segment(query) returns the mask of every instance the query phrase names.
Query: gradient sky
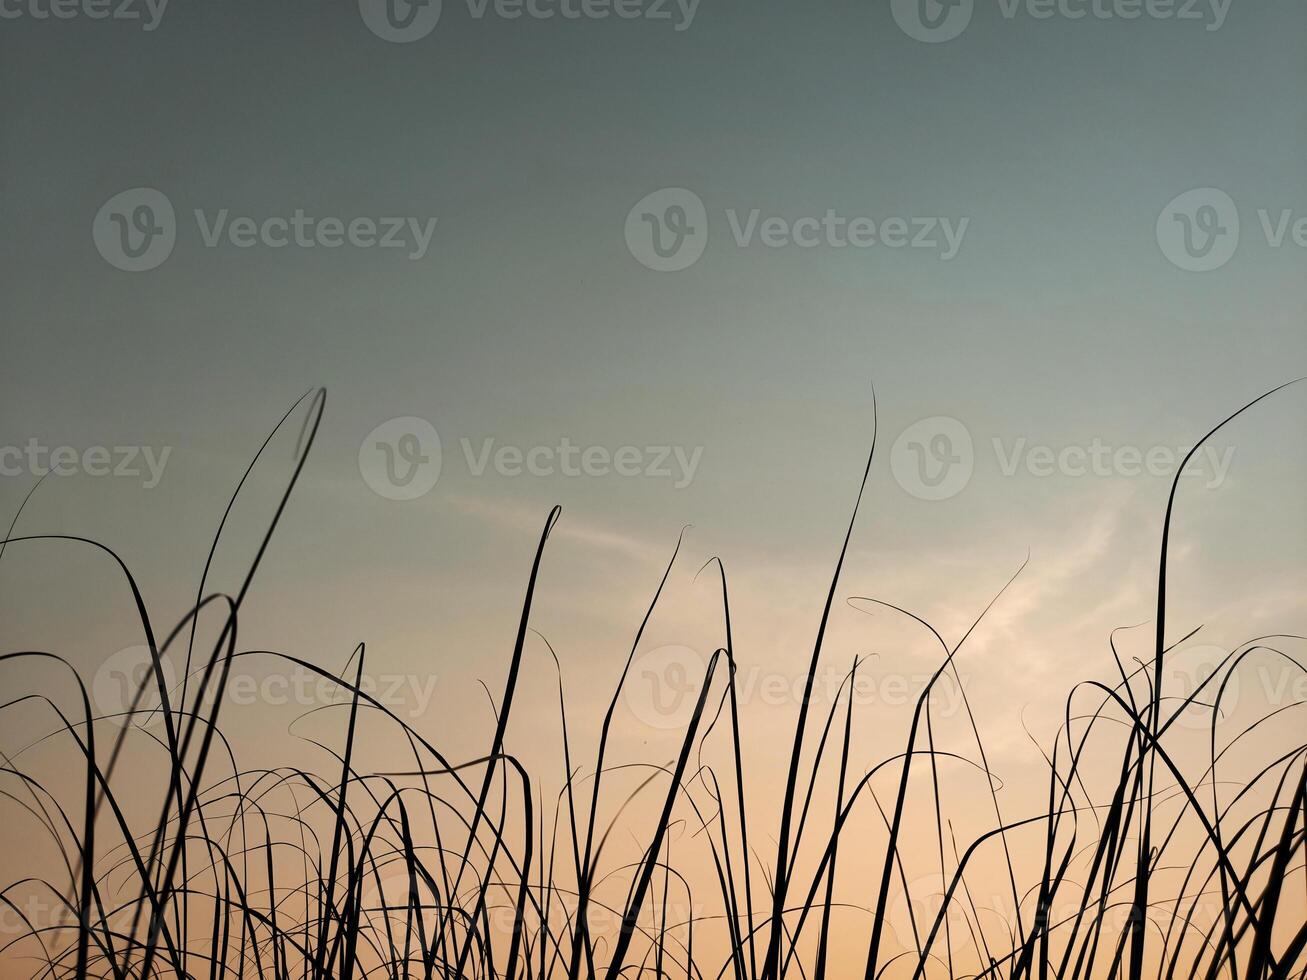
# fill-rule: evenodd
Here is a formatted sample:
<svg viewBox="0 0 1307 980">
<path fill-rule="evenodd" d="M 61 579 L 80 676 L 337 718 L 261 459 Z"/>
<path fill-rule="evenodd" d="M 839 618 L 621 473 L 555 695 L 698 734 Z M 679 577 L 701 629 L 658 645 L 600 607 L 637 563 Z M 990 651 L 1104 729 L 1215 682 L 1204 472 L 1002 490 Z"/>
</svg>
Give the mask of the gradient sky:
<svg viewBox="0 0 1307 980">
<path fill-rule="evenodd" d="M 779 677 L 800 672 L 873 432 L 872 385 L 879 405 L 879 453 L 839 596 L 876 595 L 922 612 L 953 640 L 1028 555 L 1031 564 L 974 645 L 970 674 L 1001 763 L 1039 764 L 1018 719 L 1048 739 L 1073 679 L 1112 674 L 1106 631 L 1151 618 L 1165 477 L 1004 474 L 994 445 L 1182 447 L 1256 394 L 1307 372 L 1305 248 L 1267 243 L 1257 211 L 1307 217 L 1304 5 L 1293 0 L 1235 0 L 1218 31 L 1201 21 L 1038 18 L 979 0 L 967 30 L 947 43 L 920 43 L 898 27 L 888 4 L 700 3 L 692 21 L 476 18 L 463 0 L 448 0 L 431 35 L 402 45 L 370 33 L 355 4 L 172 2 L 153 31 L 134 21 L 16 17 L 0 22 L 1 445 L 172 447 L 158 487 L 130 478 L 50 477 L 29 504 L 19 530 L 91 534 L 122 552 L 163 622 L 191 601 L 210 537 L 245 464 L 282 413 L 312 385 L 329 392 L 320 441 L 257 586 L 243 631 L 252 642 L 338 665 L 365 639 L 376 671 L 439 676 L 431 728 L 477 719 L 449 738 L 483 739 L 490 714 L 476 679 L 498 691 L 534 542 L 551 505 L 564 507 L 533 624 L 557 647 L 582 714 L 600 705 L 682 526 L 694 525 L 651 645 L 715 646 L 714 591 L 693 572 L 718 554 L 732 576 L 740 655 Z M 1178 512 L 1174 620 L 1183 633 L 1204 622 L 1219 642 L 1307 629 L 1302 596 L 1307 385 L 1260 404 L 1215 441 L 1234 461 L 1220 487 L 1186 484 Z M 0 561 L 5 648 L 64 640 L 89 672 L 135 638 L 107 566 L 29 545 Z M 298 207 L 315 216 L 439 218 L 422 259 L 400 250 L 205 247 L 193 213 L 289 217 Z M 735 246 L 726 213 L 946 218 L 969 221 L 956 258 L 921 249 Z M 665 478 L 472 475 L 459 443 L 703 448 L 688 487 Z M 632 257 L 622 231 L 635 202 L 665 187 L 689 188 L 707 205 L 709 245 L 690 269 L 659 274 Z M 158 269 L 124 273 L 98 254 L 91 225 L 110 197 L 143 185 L 166 194 L 179 219 L 175 251 Z M 444 444 L 440 481 L 415 501 L 386 500 L 359 475 L 359 445 L 378 424 L 407 415 L 430 420 Z M 1222 189 L 1238 206 L 1242 240 L 1229 263 L 1208 273 L 1179 270 L 1158 246 L 1157 217 L 1182 191 Z M 893 477 L 892 445 L 912 422 L 945 416 L 973 437 L 975 472 L 948 500 L 918 500 Z M 932 662 L 919 638 L 839 605 L 831 662 L 878 651 L 885 671 L 912 676 Z M 232 575 L 268 510 L 258 487 L 233 527 Z M 791 729 L 778 707 L 750 734 L 760 758 Z M 28 471 L 0 478 L 0 506 L 11 515 L 35 480 Z M 539 650 L 532 676 L 548 713 L 550 676 Z M 78 615 L 42 600 L 77 594 Z"/>
</svg>

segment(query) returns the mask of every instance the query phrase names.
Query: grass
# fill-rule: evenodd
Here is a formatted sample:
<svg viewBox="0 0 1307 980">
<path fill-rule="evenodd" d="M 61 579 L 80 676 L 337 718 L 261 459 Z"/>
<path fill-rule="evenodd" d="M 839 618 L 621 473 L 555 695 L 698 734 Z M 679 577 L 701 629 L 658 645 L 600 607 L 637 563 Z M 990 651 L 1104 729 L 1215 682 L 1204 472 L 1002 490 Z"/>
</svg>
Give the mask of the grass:
<svg viewBox="0 0 1307 980">
<path fill-rule="evenodd" d="M 81 790 L 56 794 L 52 781 L 4 756 L 4 793 L 10 812 L 42 830 L 64 858 L 64 877 L 16 880 L 0 894 L 14 928 L 0 938 L 0 966 L 36 977 L 507 978 L 659 976 L 734 980 L 845 977 L 1174 978 L 1253 980 L 1307 976 L 1304 863 L 1307 852 L 1307 742 L 1260 753 L 1259 729 L 1302 711 L 1286 703 L 1218 739 L 1217 719 L 1240 664 L 1257 655 L 1303 671 L 1289 651 L 1301 637 L 1261 637 L 1232 649 L 1201 686 L 1178 695 L 1165 689 L 1165 657 L 1176 648 L 1167 619 L 1168 548 L 1178 474 L 1163 518 L 1152 656 L 1128 664 L 1111 644 L 1119 675 L 1110 682 L 1086 679 L 1067 694 L 1063 727 L 1046 753 L 1044 806 L 1010 817 L 970 702 L 963 700 L 970 744 L 958 752 L 938 746 L 931 694 L 942 681 L 962 685 L 956 664 L 985 613 L 953 644 L 909 610 L 867 597 L 850 600 L 906 619 L 938 645 L 938 667 L 914 704 L 906 742 L 870 763 L 853 750 L 854 726 L 876 726 L 876 716 L 853 710 L 858 661 L 822 716 L 813 688 L 862 494 L 860 490 L 838 554 L 798 700 L 779 813 L 759 815 L 747 791 L 727 573 L 721 561 L 710 562 L 725 625 L 672 761 L 638 768 L 611 759 L 620 698 L 677 556 L 659 580 L 598 730 L 594 757 L 580 763 L 558 666 L 559 772 L 531 773 L 506 748 L 544 555 L 560 510 L 547 515 L 535 550 L 491 740 L 479 757 L 456 760 L 363 688 L 367 650 L 361 645 L 340 677 L 306 660 L 238 645 L 241 610 L 319 430 L 326 396 L 314 391 L 291 409 L 265 441 L 232 495 L 233 504 L 276 432 L 302 418 L 292 474 L 239 587 L 229 595 L 209 591 L 208 576 L 232 506 L 220 521 L 192 608 L 167 634 L 156 631 L 130 570 L 110 549 L 81 537 L 8 535 L 3 550 L 60 540 L 110 556 L 129 589 L 153 667 L 120 717 L 98 715 L 86 686 L 63 656 L 25 650 L 0 655 L 1 671 L 32 660 L 72 674 L 82 694 L 70 705 L 32 690 L 7 697 L 0 711 L 37 703 L 52 721 L 38 741 L 63 743 Z M 220 728 L 227 684 L 241 658 L 275 658 L 348 691 L 347 717 L 321 768 L 241 768 Z M 963 844 L 947 811 L 947 767 L 962 764 L 983 775 L 985 794 L 967 809 L 985 814 L 990 828 Z M 142 826 L 122 782 L 128 743 L 144 739 L 160 762 L 150 770 L 162 805 Z M 407 753 L 391 772 L 362 771 L 356 763 L 366 715 L 389 726 Z M 634 861 L 615 857 L 614 836 L 637 796 L 643 812 Z M 929 860 L 939 882 L 925 911 L 913 900 L 907 867 Z M 693 884 L 682 854 L 688 840 L 700 849 L 710 885 Z M 1186 734 L 1179 720 L 1207 705 L 1211 730 Z M 185 650 L 181 684 L 165 677 L 163 656 Z M 201 645 L 200 619 L 220 617 L 217 642 Z M 562 790 L 547 801 L 541 787 L 552 775 Z M 930 847 L 907 844 L 926 827 Z M 855 933 L 859 955 L 839 954 Z M 34 914 L 34 893 L 51 914 Z"/>
</svg>

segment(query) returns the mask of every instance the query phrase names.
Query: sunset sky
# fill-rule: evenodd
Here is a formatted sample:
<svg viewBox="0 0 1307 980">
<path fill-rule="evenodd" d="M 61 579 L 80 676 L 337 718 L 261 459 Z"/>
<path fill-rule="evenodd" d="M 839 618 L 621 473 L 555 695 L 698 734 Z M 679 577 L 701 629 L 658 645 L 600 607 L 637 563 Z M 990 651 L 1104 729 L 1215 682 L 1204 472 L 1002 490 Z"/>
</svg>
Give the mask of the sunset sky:
<svg viewBox="0 0 1307 980">
<path fill-rule="evenodd" d="M 40 17 L 26 0 L 0 28 L 0 218 L 7 247 L 0 268 L 1 511 L 9 521 L 58 446 L 76 451 L 30 500 L 16 532 L 88 535 L 121 554 L 164 632 L 193 601 L 209 543 L 244 467 L 285 410 L 315 385 L 328 391 L 320 436 L 242 616 L 241 645 L 286 651 L 336 670 L 365 641 L 370 671 L 454 757 L 483 749 L 502 684 L 534 547 L 551 506 L 561 504 L 531 623 L 561 657 L 580 739 L 591 739 L 643 613 L 684 527 L 684 547 L 636 662 L 642 693 L 623 701 L 619 741 L 626 756 L 665 759 L 678 743 L 661 724 L 649 678 L 671 685 L 723 642 L 716 579 L 698 570 L 720 556 L 730 581 L 736 651 L 756 691 L 743 715 L 760 794 L 776 794 L 796 706 L 783 690 L 802 674 L 873 435 L 877 453 L 837 598 L 826 662 L 836 678 L 863 655 L 873 686 L 857 742 L 867 760 L 898 740 L 912 697 L 939 659 L 924 633 L 848 597 L 869 595 L 914 610 L 953 643 L 1026 558 L 1030 562 L 958 661 L 1014 813 L 1046 787 L 1041 758 L 1077 679 L 1115 679 L 1108 632 L 1153 620 L 1160 523 L 1177 452 L 1260 393 L 1307 373 L 1307 203 L 1302 4 L 1288 0 L 1195 5 L 1195 19 L 1064 14 L 1063 8 L 980 0 L 958 36 L 936 44 L 909 36 L 905 4 L 667 3 L 667 18 L 505 17 L 497 6 L 446 0 L 429 35 L 393 44 L 368 28 L 375 5 L 138 3 L 144 20 Z M 1305 633 L 1307 384 L 1262 402 L 1217 436 L 1179 492 L 1173 558 L 1173 639 L 1203 624 L 1203 644 L 1233 644 L 1263 633 Z M 109 561 L 68 544 L 20 544 L 0 560 L 4 649 L 61 649 L 92 678 L 112 654 L 143 642 Z M 174 210 L 174 248 L 157 267 L 132 273 L 106 259 L 116 194 L 153 188 Z M 377 427 L 407 417 L 425 420 L 439 437 L 439 479 L 414 500 L 385 494 Z M 300 413 L 232 517 L 213 584 L 233 588 L 288 473 Z M 552 661 L 534 636 L 509 746 L 557 772 L 556 707 Z M 704 252 L 683 270 L 658 272 L 638 245 L 646 196 L 670 233 L 668 203 L 702 202 L 686 216 Z M 1237 210 L 1239 247 L 1219 267 L 1192 272 L 1173 261 L 1185 220 L 1233 234 L 1224 194 Z M 246 710 L 232 740 L 252 755 L 294 752 L 283 712 Z M 360 217 L 393 230 L 402 247 L 321 244 Z M 6 752 L 47 725 L 34 713 L 0 719 Z M 52 672 L 6 665 L 5 693 L 58 683 Z M 1288 696 L 1267 671 L 1245 683 L 1256 705 Z M 851 245 L 852 221 L 870 218 L 877 244 Z M 1124 640 L 1128 656 L 1150 656 L 1147 625 Z M 1184 217 L 1167 210 L 1192 189 L 1207 190 Z M 21 873 L 23 856 L 5 847 L 4 879 Z M 895 218 L 922 245 L 895 244 Z"/>
</svg>

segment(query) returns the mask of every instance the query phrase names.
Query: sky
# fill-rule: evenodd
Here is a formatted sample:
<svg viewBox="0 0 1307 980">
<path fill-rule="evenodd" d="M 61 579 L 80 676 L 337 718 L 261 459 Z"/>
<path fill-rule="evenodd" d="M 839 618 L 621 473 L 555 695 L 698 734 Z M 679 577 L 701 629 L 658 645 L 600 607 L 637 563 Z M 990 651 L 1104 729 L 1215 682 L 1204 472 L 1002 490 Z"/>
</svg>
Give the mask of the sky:
<svg viewBox="0 0 1307 980">
<path fill-rule="evenodd" d="M 174 622 L 193 599 L 209 543 L 244 467 L 283 414 L 310 388 L 327 389 L 321 434 L 255 585 L 242 631 L 256 644 L 340 666 L 359 642 L 409 710 L 459 749 L 482 744 L 494 721 L 478 680 L 499 691 L 535 544 L 552 505 L 564 508 L 544 568 L 533 624 L 559 652 L 579 716 L 597 718 L 679 534 L 686 543 L 640 653 L 653 686 L 630 702 L 623 746 L 634 751 L 668 737 L 656 693 L 722 643 L 718 592 L 699 567 L 717 555 L 730 576 L 737 648 L 760 686 L 749 738 L 765 787 L 771 754 L 792 732 L 793 697 L 761 694 L 767 677 L 781 690 L 802 671 L 873 437 L 877 453 L 838 592 L 828 660 L 838 676 L 856 655 L 874 655 L 876 678 L 912 688 L 934 665 L 923 636 L 848 598 L 872 596 L 919 611 L 954 642 L 1024 561 L 1025 569 L 970 643 L 966 673 L 997 758 L 1016 774 L 1035 766 L 1075 680 L 1113 676 L 1108 631 L 1154 618 L 1160 521 L 1177 459 L 1216 423 L 1262 393 L 1307 373 L 1304 5 L 1286 0 L 841 3 L 443 0 L 424 6 L 121 2 L 0 2 L 0 421 L 0 508 L 12 516 L 60 447 L 70 448 L 24 509 L 19 532 L 87 534 L 120 552 L 160 622 Z M 1242 415 L 1198 454 L 1177 498 L 1171 617 L 1178 637 L 1203 624 L 1205 645 L 1307 630 L 1302 598 L 1307 386 L 1291 386 Z M 111 568 L 70 546 L 24 544 L 0 560 L 5 649 L 60 643 L 90 677 L 140 641 Z M 289 468 L 293 432 L 234 513 L 214 575 L 233 582 Z M 552 668 L 537 645 L 524 717 L 550 725 Z M 283 723 L 251 714 L 246 740 L 255 753 Z M 30 668 L 11 668 L 6 687 L 45 682 Z"/>
</svg>

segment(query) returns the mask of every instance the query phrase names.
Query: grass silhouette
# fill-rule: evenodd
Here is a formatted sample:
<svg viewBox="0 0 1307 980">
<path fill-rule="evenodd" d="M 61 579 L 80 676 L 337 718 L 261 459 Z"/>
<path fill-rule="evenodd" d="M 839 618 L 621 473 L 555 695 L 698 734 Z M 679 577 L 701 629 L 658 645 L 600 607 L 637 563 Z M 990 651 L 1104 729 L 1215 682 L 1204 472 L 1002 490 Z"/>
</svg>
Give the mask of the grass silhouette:
<svg viewBox="0 0 1307 980">
<path fill-rule="evenodd" d="M 645 765 L 632 792 L 610 756 L 618 703 L 680 550 L 679 543 L 654 592 L 599 726 L 595 758 L 579 763 L 557 656 L 562 792 L 547 806 L 536 775 L 505 749 L 544 555 L 561 511 L 548 514 L 535 551 L 491 741 L 479 757 L 456 760 L 364 688 L 366 648 L 358 646 L 343 676 L 287 654 L 245 649 L 236 640 L 243 606 L 319 431 L 326 394 L 315 390 L 290 409 L 256 453 L 221 517 L 191 610 L 165 634 L 156 630 L 130 569 L 110 549 L 82 537 L 8 533 L 0 557 L 57 540 L 110 557 L 129 590 L 152 666 L 123 712 L 106 718 L 68 660 L 54 653 L 21 650 L 0 655 L 1 670 L 36 660 L 72 674 L 81 696 L 71 707 L 36 691 L 6 697 L 3 711 L 36 701 L 52 720 L 40 741 L 60 741 L 75 755 L 81 794 L 62 800 L 43 776 L 4 756 L 5 798 L 43 828 L 64 858 L 65 879 L 23 878 L 0 892 L 16 928 L 0 939 L 0 965 L 38 977 L 485 978 L 686 976 L 697 980 L 846 976 L 860 968 L 864 977 L 1189 978 L 1256 980 L 1307 976 L 1307 924 L 1303 920 L 1307 741 L 1250 761 L 1244 752 L 1272 717 L 1302 711 L 1299 703 L 1282 704 L 1218 741 L 1217 722 L 1238 666 L 1256 653 L 1303 671 L 1290 651 L 1301 637 L 1265 635 L 1234 648 L 1194 691 L 1166 691 L 1165 656 L 1191 636 L 1168 642 L 1166 570 L 1178 471 L 1163 520 L 1152 655 L 1128 666 L 1112 641 L 1116 681 L 1084 680 L 1068 693 L 1062 727 L 1046 755 L 1046 803 L 1037 813 L 1009 817 L 956 662 L 987 609 L 955 644 L 909 610 L 867 596 L 846 601 L 904 618 L 938 645 L 938 666 L 914 704 L 906 742 L 869 764 L 850 748 L 854 726 L 876 723 L 854 710 L 855 660 L 823 718 L 810 715 L 827 628 L 875 451 L 874 441 L 830 582 L 797 707 L 776 837 L 766 852 L 752 835 L 727 574 L 720 560 L 709 562 L 725 625 L 670 763 Z M 241 768 L 219 724 L 228 683 L 243 658 L 271 658 L 348 692 L 348 717 L 322 771 Z M 293 469 L 237 589 L 227 595 L 208 589 L 214 557 L 235 503 L 275 433 L 300 425 Z M 961 845 L 945 808 L 941 766 L 956 763 L 983 775 L 991 828 Z M 153 776 L 163 804 L 152 824 L 134 825 L 119 780 L 128 741 L 142 738 L 164 759 Z M 971 743 L 964 753 L 937 746 L 931 694 L 945 678 L 961 689 Z M 363 771 L 356 763 L 364 712 L 390 726 L 408 753 L 390 772 Z M 927 827 L 939 884 L 925 913 L 910 900 L 905 831 Z M 1201 773 L 1187 773 L 1173 746 L 1180 718 L 1199 705 L 1211 709 Z M 622 813 L 638 794 L 653 816 L 632 863 L 612 858 L 608 846 Z M 835 914 L 850 906 L 870 914 L 864 956 L 857 964 L 834 960 Z M 671 851 L 680 828 L 704 846 L 713 887 L 694 889 Z M 876 875 L 840 878 L 836 881 L 850 854 L 872 862 Z M 164 656 L 185 649 L 181 682 L 164 671 Z M 53 914 L 38 917 L 19 895 L 44 894 Z M 201 641 L 200 619 L 217 616 L 221 624 L 212 646 Z M 884 835 L 856 831 L 855 813 L 880 819 Z M 1115 774 L 1105 793 L 1091 793 L 1095 765 Z M 912 806 L 913 785 L 928 786 L 931 807 Z M 1008 914 L 986 907 L 996 882 Z M 884 806 L 872 781 L 891 790 Z"/>
</svg>

